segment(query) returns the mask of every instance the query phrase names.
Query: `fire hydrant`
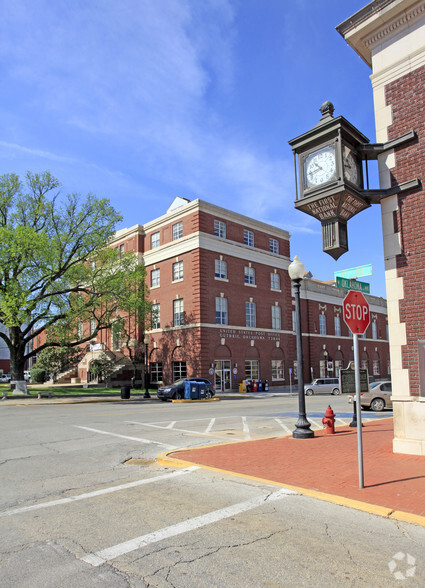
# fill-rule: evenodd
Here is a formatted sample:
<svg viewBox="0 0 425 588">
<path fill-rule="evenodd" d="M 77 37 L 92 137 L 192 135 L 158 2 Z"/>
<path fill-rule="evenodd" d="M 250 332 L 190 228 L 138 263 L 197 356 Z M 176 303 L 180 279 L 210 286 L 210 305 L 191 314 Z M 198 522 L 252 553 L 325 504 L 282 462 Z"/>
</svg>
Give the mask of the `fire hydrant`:
<svg viewBox="0 0 425 588">
<path fill-rule="evenodd" d="M 326 433 L 329 434 L 334 434 L 335 432 L 335 415 L 330 405 L 329 405 L 322 420 L 322 422 L 326 427 Z"/>
</svg>

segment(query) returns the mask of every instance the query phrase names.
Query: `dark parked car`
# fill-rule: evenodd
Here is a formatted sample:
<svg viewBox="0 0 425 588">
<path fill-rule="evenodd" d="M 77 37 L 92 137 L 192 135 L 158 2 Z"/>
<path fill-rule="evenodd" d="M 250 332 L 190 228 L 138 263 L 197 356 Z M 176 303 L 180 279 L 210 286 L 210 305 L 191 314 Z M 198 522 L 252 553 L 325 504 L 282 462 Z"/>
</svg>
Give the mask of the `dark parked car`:
<svg viewBox="0 0 425 588">
<path fill-rule="evenodd" d="M 163 386 L 157 389 L 157 397 L 164 401 L 174 399 L 179 399 L 184 398 L 185 381 L 191 381 L 205 383 L 206 385 L 206 398 L 211 398 L 215 393 L 214 386 L 210 380 L 205 378 L 188 378 L 179 380 L 168 386 Z"/>
</svg>

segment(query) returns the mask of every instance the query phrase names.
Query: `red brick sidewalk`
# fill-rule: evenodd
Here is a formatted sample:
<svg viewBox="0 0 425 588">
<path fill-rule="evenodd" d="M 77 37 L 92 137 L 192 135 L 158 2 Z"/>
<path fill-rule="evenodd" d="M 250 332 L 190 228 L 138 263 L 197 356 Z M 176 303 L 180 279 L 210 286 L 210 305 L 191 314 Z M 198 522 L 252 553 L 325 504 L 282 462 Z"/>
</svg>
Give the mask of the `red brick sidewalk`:
<svg viewBox="0 0 425 588">
<path fill-rule="evenodd" d="M 359 489 L 357 438 L 356 429 L 345 427 L 338 428 L 336 435 L 327 435 L 322 431 L 315 431 L 314 439 L 298 440 L 288 437 L 249 441 L 175 452 L 168 455 L 185 461 L 262 479 L 357 500 L 425 517 L 425 457 L 396 454 L 392 454 L 393 422 L 391 418 L 367 422 L 363 429 L 364 476 L 365 488 Z"/>
</svg>

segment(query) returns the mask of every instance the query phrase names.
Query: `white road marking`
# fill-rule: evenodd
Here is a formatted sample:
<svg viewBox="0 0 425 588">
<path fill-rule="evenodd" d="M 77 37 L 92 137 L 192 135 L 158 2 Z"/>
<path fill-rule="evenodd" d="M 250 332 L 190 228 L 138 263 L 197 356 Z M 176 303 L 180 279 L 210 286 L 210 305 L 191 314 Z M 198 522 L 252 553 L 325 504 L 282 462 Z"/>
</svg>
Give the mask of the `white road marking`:
<svg viewBox="0 0 425 588">
<path fill-rule="evenodd" d="M 173 428 L 173 431 L 179 432 L 188 433 L 192 435 L 205 436 L 209 438 L 218 436 L 217 435 L 204 433 L 194 430 L 190 430 L 177 428 Z M 161 426 L 150 423 L 145 423 L 134 421 L 125 421 L 126 423 L 133 424 L 137 424 L 142 426 L 151 427 L 163 430 L 167 428 L 162 426 Z M 232 436 L 232 441 L 242 441 L 245 439 L 240 439 Z"/>
<path fill-rule="evenodd" d="M 92 432 L 95 432 L 101 434 L 120 438 L 138 442 L 146 444 L 151 444 L 160 445 L 169 450 L 177 449 L 177 447 L 159 442 L 151 440 L 145 439 L 113 433 L 92 428 L 81 426 L 73 425 L 74 427 Z"/>
<path fill-rule="evenodd" d="M 349 424 L 348 421 L 338 417 L 337 416 L 335 420 L 340 422 L 343 424 L 341 425 L 345 425 Z"/>
<path fill-rule="evenodd" d="M 169 425 L 164 428 L 168 429 L 172 429 L 176 423 L 178 421 L 171 421 Z"/>
<path fill-rule="evenodd" d="M 246 439 L 251 439 L 249 428 L 247 420 L 247 417 L 241 417 L 242 419 L 243 431 L 245 434 Z"/>
<path fill-rule="evenodd" d="M 296 494 L 296 492 L 288 489 L 282 489 L 271 494 L 264 495 L 205 514 L 193 518 L 138 537 L 133 539 L 87 555 L 79 559 L 95 567 L 101 566 L 102 564 L 140 548 L 181 534 L 186 533 L 245 512 L 251 510 L 269 502 L 281 499 L 289 495 Z"/>
<path fill-rule="evenodd" d="M 209 433 L 211 430 L 216 420 L 217 419 L 213 418 L 211 419 L 209 424 L 205 430 L 205 433 Z"/>
<path fill-rule="evenodd" d="M 9 516 L 26 512 L 60 505 L 77 501 L 91 498 L 111 493 L 118 491 L 136 487 L 147 484 L 161 481 L 197 470 L 199 466 L 190 466 L 190 467 L 163 475 L 124 484 L 82 494 L 70 497 L 32 505 L 13 509 L 0 513 L 0 517 Z"/>
<path fill-rule="evenodd" d="M 281 419 L 277 418 L 273 419 L 288 433 L 292 433 L 292 431 L 285 425 Z"/>
<path fill-rule="evenodd" d="M 323 424 L 321 423 L 319 423 L 313 419 L 309 417 L 308 418 L 309 422 L 314 425 L 316 429 L 321 429 L 323 428 Z"/>
</svg>

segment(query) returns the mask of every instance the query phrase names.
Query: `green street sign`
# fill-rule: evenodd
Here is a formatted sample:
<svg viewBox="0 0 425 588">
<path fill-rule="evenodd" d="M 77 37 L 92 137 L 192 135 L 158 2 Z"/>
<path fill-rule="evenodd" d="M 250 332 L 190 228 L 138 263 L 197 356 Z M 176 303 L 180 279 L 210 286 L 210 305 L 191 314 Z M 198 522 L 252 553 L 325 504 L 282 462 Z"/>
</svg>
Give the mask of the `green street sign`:
<svg viewBox="0 0 425 588">
<path fill-rule="evenodd" d="M 360 266 L 345 270 L 341 270 L 334 272 L 334 278 L 340 277 L 350 279 L 362 277 L 372 275 L 372 264 Z"/>
<path fill-rule="evenodd" d="M 348 279 L 341 277 L 337 276 L 335 281 L 336 283 L 336 287 L 344 289 L 349 290 L 359 291 L 365 293 L 370 293 L 370 284 L 352 279 Z"/>
</svg>

